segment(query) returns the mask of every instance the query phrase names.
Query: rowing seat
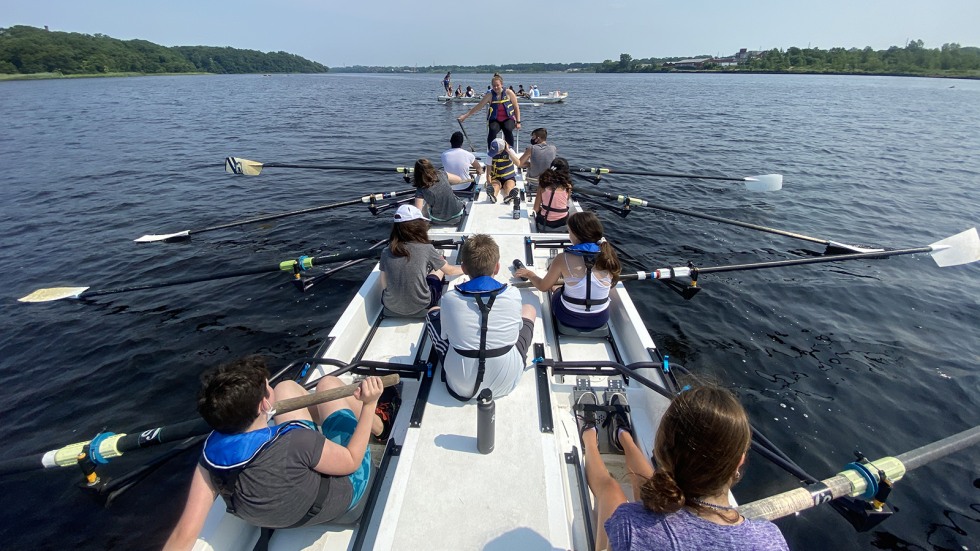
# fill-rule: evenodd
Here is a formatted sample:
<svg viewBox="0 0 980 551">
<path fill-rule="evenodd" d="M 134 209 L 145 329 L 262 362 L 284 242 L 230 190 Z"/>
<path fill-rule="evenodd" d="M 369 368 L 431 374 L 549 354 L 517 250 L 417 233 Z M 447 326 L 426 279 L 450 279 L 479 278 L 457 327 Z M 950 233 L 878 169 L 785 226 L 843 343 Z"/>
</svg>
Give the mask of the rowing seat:
<svg viewBox="0 0 980 551">
<path fill-rule="evenodd" d="M 558 333 L 567 336 L 589 338 L 607 338 L 609 335 L 609 331 L 608 324 L 604 324 L 597 328 L 587 330 L 570 327 L 562 323 L 556 317 L 554 319 Z"/>
</svg>

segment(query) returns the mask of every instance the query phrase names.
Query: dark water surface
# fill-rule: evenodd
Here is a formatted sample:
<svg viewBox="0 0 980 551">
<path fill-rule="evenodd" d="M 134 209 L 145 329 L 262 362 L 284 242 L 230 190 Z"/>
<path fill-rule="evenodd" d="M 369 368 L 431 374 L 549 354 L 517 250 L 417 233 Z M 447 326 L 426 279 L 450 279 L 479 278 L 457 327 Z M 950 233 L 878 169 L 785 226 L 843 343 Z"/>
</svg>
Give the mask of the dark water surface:
<svg viewBox="0 0 980 551">
<path fill-rule="evenodd" d="M 109 288 L 277 264 L 280 260 L 364 246 L 387 235 L 390 223 L 356 207 L 202 234 L 185 243 L 138 245 L 131 240 L 141 235 L 201 228 L 240 218 L 315 206 L 374 192 L 407 188 L 396 175 L 267 169 L 259 178 L 233 177 L 222 172 L 222 159 L 230 154 L 265 162 L 407 165 L 420 155 L 438 158 L 463 108 L 435 103 L 441 80 L 433 75 L 321 75 L 313 76 L 208 76 L 0 82 L 0 299 L 1 457 L 18 457 L 89 439 L 99 431 L 130 432 L 192 418 L 199 372 L 251 352 L 270 355 L 275 368 L 313 352 L 370 269 L 360 265 L 301 295 L 281 273 L 34 305 L 15 302 L 37 288 L 73 285 Z M 749 194 L 737 183 L 607 176 L 600 186 L 661 203 L 845 242 L 900 248 L 922 246 L 980 223 L 980 82 L 872 77 L 673 75 L 524 75 L 508 83 L 571 91 L 569 104 L 525 108 L 522 143 L 534 127 L 545 126 L 571 165 L 741 176 L 779 171 L 787 178 L 781 192 Z M 819 479 L 838 472 L 857 448 L 872 458 L 899 453 L 974 426 L 980 421 L 979 266 L 938 269 L 927 254 L 911 257 L 701 276 L 702 294 L 687 302 L 657 283 L 627 285 L 658 345 L 693 370 L 737 391 L 758 427 Z M 67 468 L 0 479 L 0 549 L 126 549 L 159 547 L 180 513 L 194 456 L 193 451 L 165 464 L 106 510 L 76 487 L 79 471 Z M 974 448 L 908 474 L 891 496 L 898 514 L 871 532 L 859 534 L 828 508 L 778 521 L 793 549 L 977 549 L 980 538 L 980 453 Z M 601 211 L 610 236 L 653 268 L 693 263 L 702 266 L 802 257 L 823 250 L 818 245 L 639 208 L 625 220 Z M 797 481 L 753 455 L 746 480 L 736 491 L 743 502 L 793 487 Z M 104 472 L 118 477 L 159 454 L 147 449 L 115 460 Z M 487 75 L 456 75 L 459 82 L 483 89 Z M 466 124 L 475 143 L 483 140 L 478 116 Z"/>
</svg>

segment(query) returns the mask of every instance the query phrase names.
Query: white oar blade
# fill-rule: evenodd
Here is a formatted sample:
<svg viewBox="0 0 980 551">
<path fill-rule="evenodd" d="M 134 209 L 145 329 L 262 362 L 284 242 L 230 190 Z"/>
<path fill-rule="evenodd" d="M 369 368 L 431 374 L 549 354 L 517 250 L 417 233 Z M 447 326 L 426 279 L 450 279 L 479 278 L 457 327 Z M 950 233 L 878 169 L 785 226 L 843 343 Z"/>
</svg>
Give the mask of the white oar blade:
<svg viewBox="0 0 980 551">
<path fill-rule="evenodd" d="M 169 234 L 150 234 L 142 236 L 134 240 L 135 242 L 140 243 L 163 241 L 170 239 L 189 236 L 190 230 L 183 230 L 185 231 Z"/>
<path fill-rule="evenodd" d="M 744 178 L 746 188 L 750 191 L 774 191 L 782 189 L 783 176 L 780 174 L 768 174 L 766 175 L 761 175 L 748 177 Z"/>
<path fill-rule="evenodd" d="M 980 235 L 975 227 L 929 245 L 934 249 L 930 254 L 939 267 L 946 267 L 971 263 L 980 260 Z"/>
<path fill-rule="evenodd" d="M 227 157 L 225 161 L 225 171 L 232 174 L 255 176 L 260 175 L 263 165 L 264 164 L 246 159 L 233 157 Z"/>
<path fill-rule="evenodd" d="M 88 287 L 60 287 L 56 288 L 40 289 L 29 294 L 19 299 L 20 302 L 46 302 L 70 298 L 75 298 L 83 292 L 90 288 Z"/>
</svg>

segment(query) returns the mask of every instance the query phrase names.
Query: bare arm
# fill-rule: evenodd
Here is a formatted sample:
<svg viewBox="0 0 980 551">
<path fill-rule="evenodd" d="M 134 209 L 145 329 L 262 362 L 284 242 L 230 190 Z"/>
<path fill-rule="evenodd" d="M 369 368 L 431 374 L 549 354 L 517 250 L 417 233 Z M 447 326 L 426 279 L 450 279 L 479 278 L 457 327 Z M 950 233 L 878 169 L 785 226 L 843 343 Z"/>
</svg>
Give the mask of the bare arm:
<svg viewBox="0 0 980 551">
<path fill-rule="evenodd" d="M 481 175 L 483 174 L 483 168 L 478 159 L 474 159 L 471 164 L 471 165 L 475 171 L 477 178 Z"/>
<path fill-rule="evenodd" d="M 440 270 L 448 276 L 459 276 L 464 274 L 460 266 L 451 264 L 447 261 L 444 266 Z"/>
<path fill-rule="evenodd" d="M 537 276 L 534 271 L 525 268 L 514 271 L 517 277 L 526 277 L 540 291 L 546 291 L 552 288 L 562 276 L 562 266 L 564 266 L 564 253 L 560 253 L 554 260 L 544 278 Z"/>
<path fill-rule="evenodd" d="M 532 147 L 527 147 L 517 163 L 519 167 L 525 167 L 525 168 L 529 165 L 529 161 L 532 153 Z"/>
<path fill-rule="evenodd" d="M 192 480 L 190 489 L 184 510 L 176 526 L 164 546 L 164 551 L 174 551 L 190 549 L 195 543 L 209 511 L 217 495 L 216 491 L 210 482 L 210 478 L 202 466 L 198 465 L 195 470 Z"/>
<path fill-rule="evenodd" d="M 487 105 L 490 100 L 490 93 L 484 95 L 478 103 L 466 113 L 457 118 L 460 122 L 465 121 L 469 117 Z"/>
<path fill-rule="evenodd" d="M 363 380 L 359 388 L 355 391 L 354 398 L 362 402 L 361 409 L 356 427 L 353 434 L 346 447 L 337 444 L 329 440 L 325 441 L 321 456 L 314 470 L 323 474 L 339 476 L 346 476 L 357 470 L 363 460 L 369 439 L 377 402 L 383 390 L 383 386 L 380 377 L 372 376 Z"/>
<path fill-rule="evenodd" d="M 516 122 L 516 128 L 519 129 L 521 128 L 521 116 L 520 107 L 516 95 L 513 91 L 508 89 L 506 92 L 510 99 L 515 110 Z"/>
</svg>

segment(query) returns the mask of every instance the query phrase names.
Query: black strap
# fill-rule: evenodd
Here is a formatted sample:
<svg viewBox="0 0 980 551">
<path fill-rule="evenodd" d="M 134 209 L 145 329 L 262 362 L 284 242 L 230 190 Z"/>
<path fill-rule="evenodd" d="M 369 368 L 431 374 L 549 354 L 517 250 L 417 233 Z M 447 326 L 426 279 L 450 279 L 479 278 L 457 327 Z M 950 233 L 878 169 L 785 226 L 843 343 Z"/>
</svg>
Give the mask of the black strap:
<svg viewBox="0 0 980 551">
<path fill-rule="evenodd" d="M 552 208 L 551 205 L 554 199 L 555 194 L 556 190 L 552 188 L 552 194 L 549 200 L 547 205 L 542 205 L 543 209 L 550 212 L 569 212 L 569 207 L 559 209 L 557 208 Z"/>
<path fill-rule="evenodd" d="M 325 482 L 326 475 L 321 474 L 319 478 L 319 486 L 313 503 L 310 508 L 301 519 L 286 528 L 295 528 L 303 525 L 307 522 L 315 517 L 321 511 L 326 500 L 330 485 Z"/>
<path fill-rule="evenodd" d="M 496 297 L 502 289 L 490 293 L 488 302 L 484 303 L 480 294 L 474 296 L 481 313 L 480 342 L 478 351 L 453 349 L 462 356 L 473 358 L 471 354 L 475 352 L 478 359 L 478 368 L 476 380 L 473 391 L 469 396 L 465 397 L 457 393 L 452 389 L 447 379 L 446 384 L 448 392 L 456 399 L 465 402 L 471 400 L 478 392 L 483 382 L 487 357 L 498 357 L 508 352 L 513 345 L 494 349 L 490 351 L 486 351 L 486 343 L 489 315 Z"/>
<path fill-rule="evenodd" d="M 585 308 L 587 312 L 591 310 L 591 286 L 592 272 L 595 262 L 595 255 L 585 254 L 582 257 L 586 267 L 586 287 Z"/>
</svg>

